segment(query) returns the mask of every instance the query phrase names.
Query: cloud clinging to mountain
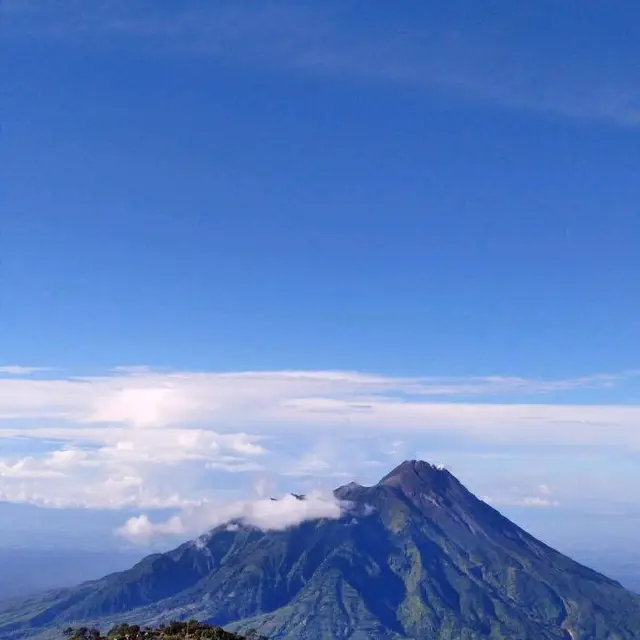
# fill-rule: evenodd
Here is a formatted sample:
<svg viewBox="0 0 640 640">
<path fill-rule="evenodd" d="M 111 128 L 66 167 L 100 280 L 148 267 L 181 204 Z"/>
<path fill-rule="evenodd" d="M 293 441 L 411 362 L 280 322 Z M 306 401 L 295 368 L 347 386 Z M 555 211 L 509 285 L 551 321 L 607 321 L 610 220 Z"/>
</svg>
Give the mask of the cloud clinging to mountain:
<svg viewBox="0 0 640 640">
<path fill-rule="evenodd" d="M 346 507 L 332 496 L 314 492 L 301 499 L 290 494 L 277 499 L 263 498 L 251 501 L 242 501 L 224 505 L 203 505 L 197 508 L 183 511 L 180 515 L 175 515 L 163 522 L 154 522 L 145 514 L 131 518 L 116 532 L 121 536 L 135 543 L 146 543 L 156 537 L 181 535 L 186 536 L 195 535 L 226 522 L 239 521 L 246 525 L 266 531 L 280 531 L 300 524 L 306 521 L 324 518 L 333 519 L 339 518 Z"/>
</svg>

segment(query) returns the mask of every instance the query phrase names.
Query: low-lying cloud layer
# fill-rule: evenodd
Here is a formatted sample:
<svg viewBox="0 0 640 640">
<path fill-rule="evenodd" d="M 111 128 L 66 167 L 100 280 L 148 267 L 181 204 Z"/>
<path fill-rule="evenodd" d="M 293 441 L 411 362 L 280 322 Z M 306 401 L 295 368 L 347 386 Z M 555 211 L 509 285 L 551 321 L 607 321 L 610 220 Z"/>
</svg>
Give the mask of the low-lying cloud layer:
<svg viewBox="0 0 640 640">
<path fill-rule="evenodd" d="M 279 499 L 263 498 L 251 501 L 242 501 L 226 505 L 203 505 L 195 509 L 186 510 L 179 515 L 175 515 L 163 522 L 154 522 L 145 514 L 129 519 L 116 533 L 134 543 L 147 543 L 156 537 L 171 536 L 186 536 L 198 534 L 206 530 L 225 523 L 239 522 L 266 531 L 281 531 L 310 520 L 339 518 L 347 506 L 336 500 L 332 495 L 314 492 L 302 499 L 289 494 Z"/>
<path fill-rule="evenodd" d="M 199 372 L 154 371 L 143 367 L 121 368 L 96 375 L 63 377 L 57 372 L 43 372 L 12 366 L 0 379 L 0 501 L 31 503 L 49 507 L 135 508 L 139 509 L 194 508 L 225 496 L 233 502 L 246 496 L 256 482 L 281 490 L 328 488 L 354 478 L 374 479 L 404 457 L 417 457 L 416 450 L 433 451 L 431 461 L 448 463 L 462 449 L 484 455 L 500 451 L 502 465 L 514 451 L 565 452 L 565 469 L 579 455 L 614 451 L 620 456 L 634 456 L 640 449 L 640 405 L 624 403 L 579 404 L 572 397 L 632 397 L 638 381 L 637 371 L 552 380 L 497 376 L 460 378 L 440 377 L 417 378 L 385 376 L 345 371 Z M 527 478 L 526 486 L 548 482 L 546 477 Z M 143 519 L 131 524 L 143 531 L 152 525 Z M 533 464 L 513 472 L 522 479 Z M 174 529 L 183 525 L 173 521 L 161 525 Z"/>
</svg>

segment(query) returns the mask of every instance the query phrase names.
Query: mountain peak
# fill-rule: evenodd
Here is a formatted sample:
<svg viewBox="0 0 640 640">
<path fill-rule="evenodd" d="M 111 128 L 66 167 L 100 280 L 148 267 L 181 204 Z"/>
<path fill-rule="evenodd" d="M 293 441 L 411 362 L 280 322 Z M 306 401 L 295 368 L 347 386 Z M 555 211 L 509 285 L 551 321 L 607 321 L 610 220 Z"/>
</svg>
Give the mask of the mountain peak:
<svg viewBox="0 0 640 640">
<path fill-rule="evenodd" d="M 56 591 L 20 602 L 10 601 L 0 607 L 0 639 L 15 640 L 49 636 L 61 625 L 96 622 L 105 627 L 123 623 L 146 625 L 179 619 L 186 614 L 239 632 L 252 628 L 276 640 L 316 640 L 328 638 L 393 638 L 472 637 L 477 640 L 501 638 L 552 640 L 565 638 L 640 640 L 640 598 L 623 589 L 620 585 L 575 562 L 533 538 L 469 492 L 450 472 L 422 461 L 408 459 L 372 487 L 351 483 L 335 490 L 336 497 L 350 501 L 349 518 L 318 518 L 306 525 L 266 532 L 233 522 L 218 526 L 206 536 L 164 554 L 150 555 L 129 570 L 69 589 Z"/>
<path fill-rule="evenodd" d="M 425 485 L 426 484 L 431 486 L 437 479 L 443 475 L 449 476 L 450 474 L 442 466 L 436 466 L 424 461 L 418 460 L 405 460 L 379 481 L 378 485 L 391 486 L 398 486 L 402 487 L 407 486 Z"/>
<path fill-rule="evenodd" d="M 464 510 L 468 506 L 472 497 L 453 475 L 441 465 L 433 465 L 427 462 L 419 460 L 406 460 L 379 481 L 378 487 L 391 488 L 400 492 L 423 511 L 435 507 L 450 507 L 455 503 L 459 504 Z"/>
<path fill-rule="evenodd" d="M 441 466 L 437 466 L 421 460 L 405 460 L 372 487 L 364 487 L 355 482 L 351 482 L 336 489 L 333 494 L 339 499 L 353 499 L 366 493 L 372 488 L 378 487 L 391 488 L 398 490 L 411 499 L 418 499 L 427 495 L 431 496 L 430 501 L 433 502 L 433 498 L 437 496 L 443 497 L 452 484 L 459 484 L 452 475 Z"/>
</svg>

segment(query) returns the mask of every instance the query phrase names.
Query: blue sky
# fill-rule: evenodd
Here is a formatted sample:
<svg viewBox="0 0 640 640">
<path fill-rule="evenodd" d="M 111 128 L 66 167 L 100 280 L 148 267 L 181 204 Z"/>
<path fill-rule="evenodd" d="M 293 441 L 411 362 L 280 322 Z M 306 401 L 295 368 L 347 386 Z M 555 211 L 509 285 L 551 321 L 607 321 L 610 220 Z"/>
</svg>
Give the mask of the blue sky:
<svg viewBox="0 0 640 640">
<path fill-rule="evenodd" d="M 3 189 L 0 366 L 0 495 L 7 510 L 34 504 L 79 525 L 84 507 L 104 511 L 105 532 L 139 512 L 158 522 L 179 513 L 184 537 L 203 525 L 202 504 L 247 500 L 265 490 L 325 489 L 352 478 L 373 482 L 403 458 L 423 457 L 449 465 L 477 493 L 538 526 L 554 512 L 613 520 L 624 540 L 637 531 L 640 435 L 640 294 L 640 48 L 631 28 L 640 18 L 635 2 L 615 2 L 361 2 L 67 2 L 6 0 L 3 146 L 7 178 Z M 551 523 L 540 534 L 553 538 Z"/>
</svg>

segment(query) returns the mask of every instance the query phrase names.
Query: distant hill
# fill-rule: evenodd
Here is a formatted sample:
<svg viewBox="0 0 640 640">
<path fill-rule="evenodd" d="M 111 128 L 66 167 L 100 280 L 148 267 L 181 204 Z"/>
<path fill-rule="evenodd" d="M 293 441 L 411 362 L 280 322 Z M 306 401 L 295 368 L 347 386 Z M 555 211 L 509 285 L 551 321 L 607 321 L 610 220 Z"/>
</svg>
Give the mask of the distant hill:
<svg viewBox="0 0 640 640">
<path fill-rule="evenodd" d="M 220 526 L 198 541 L 187 543 L 168 553 L 149 556 L 130 569 L 92 582 L 0 607 L 0 638 L 18 638 L 50 633 L 54 629 L 81 622 L 107 627 L 120 622 L 156 624 L 167 620 L 197 618 L 241 632 L 253 628 L 272 639 L 313 640 L 344 638 L 355 640 L 415 638 L 449 640 L 640 640 L 640 598 L 614 581 L 575 562 L 537 540 L 470 493 L 451 473 L 422 462 L 406 461 L 371 488 L 352 483 L 336 490 L 334 495 L 348 505 L 341 519 L 309 521 L 285 531 L 264 532 L 248 526 Z"/>
<path fill-rule="evenodd" d="M 143 555 L 139 552 L 109 549 L 97 550 L 58 548 L 32 548 L 0 547 L 0 600 L 21 596 L 25 596 L 56 588 L 71 586 L 87 580 L 98 578 L 106 574 L 129 567 Z"/>
</svg>

